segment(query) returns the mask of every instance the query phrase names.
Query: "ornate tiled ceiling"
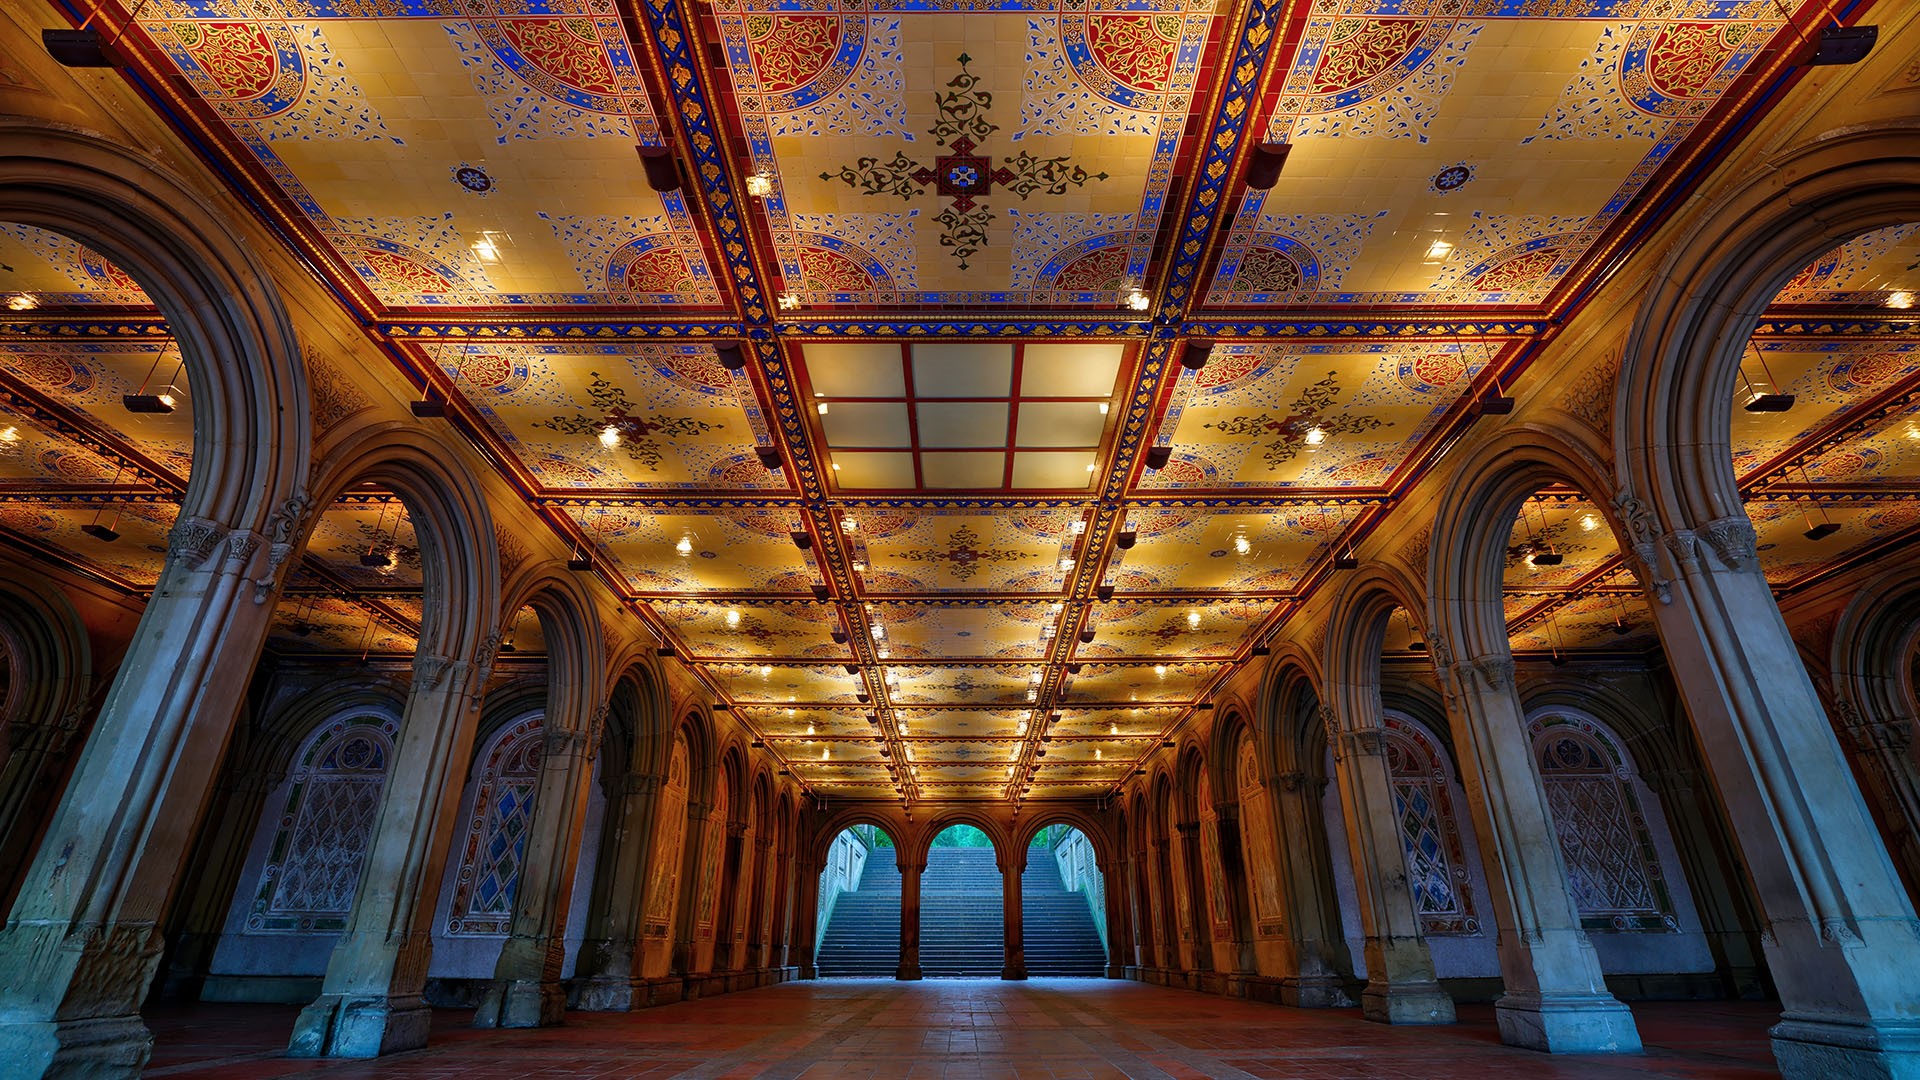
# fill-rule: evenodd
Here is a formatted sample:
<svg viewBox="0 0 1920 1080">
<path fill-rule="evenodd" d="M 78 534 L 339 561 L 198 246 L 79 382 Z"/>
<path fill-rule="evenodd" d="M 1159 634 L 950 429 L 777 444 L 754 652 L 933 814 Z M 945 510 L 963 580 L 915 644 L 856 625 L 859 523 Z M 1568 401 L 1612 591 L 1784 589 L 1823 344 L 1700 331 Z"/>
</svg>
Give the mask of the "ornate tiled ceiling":
<svg viewBox="0 0 1920 1080">
<path fill-rule="evenodd" d="M 1376 527 L 1467 419 L 1467 402 L 1528 362 L 1614 256 L 1643 234 L 1789 70 L 1773 0 L 1131 2 L 1120 4 L 553 0 L 539 4 L 146 0 L 121 42 L 128 76 L 284 242 L 320 272 L 416 387 L 429 384 L 566 541 L 812 789 L 844 798 L 1049 798 L 1111 791 L 1270 632 L 1328 584 L 1332 558 Z M 71 240 L 0 223 L 0 531 L 134 594 L 152 589 L 190 462 L 191 401 L 163 322 L 128 276 Z M 1788 592 L 1903 541 L 1919 523 L 1920 365 L 1910 332 L 1920 228 L 1861 237 L 1797 276 L 1754 338 L 1754 391 L 1795 393 L 1792 412 L 1734 415 L 1737 462 L 1774 584 Z M 273 648 L 290 653 L 399 657 L 414 648 L 423 591 L 409 524 L 389 493 L 360 490 L 329 509 L 274 621 Z M 1545 490 L 1516 521 L 1506 588 L 1513 647 L 1524 654 L 1643 653 L 1654 643 L 1595 508 L 1579 492 Z M 1256 140 L 1291 145 L 1278 185 L 1262 193 L 1240 183 Z M 172 415 L 127 415 L 118 395 L 168 384 L 182 401 Z M 667 147 L 683 184 L 656 192 L 634 148 Z M 537 619 L 523 611 L 506 636 L 523 656 L 542 652 Z M 1198 340 L 1215 342 L 1201 369 L 1179 363 Z M 1831 13 L 1815 1 L 1792 6 L 1803 27 Z M 729 370 L 715 346 L 732 341 L 748 362 Z M 1412 629 L 1396 618 L 1387 647 L 1404 652 Z"/>
</svg>

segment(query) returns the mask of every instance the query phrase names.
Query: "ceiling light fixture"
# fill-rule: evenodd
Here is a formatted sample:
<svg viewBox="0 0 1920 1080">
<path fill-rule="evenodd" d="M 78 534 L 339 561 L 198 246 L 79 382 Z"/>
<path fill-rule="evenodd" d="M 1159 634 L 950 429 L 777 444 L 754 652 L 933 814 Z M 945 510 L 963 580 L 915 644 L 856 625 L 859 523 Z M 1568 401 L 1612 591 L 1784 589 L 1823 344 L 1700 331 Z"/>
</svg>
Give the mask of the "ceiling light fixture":
<svg viewBox="0 0 1920 1080">
<path fill-rule="evenodd" d="M 1251 190 L 1266 191 L 1274 187 L 1288 158 L 1291 148 L 1291 143 L 1280 142 L 1276 143 L 1261 143 L 1254 146 L 1244 178 L 1246 186 Z"/>
<path fill-rule="evenodd" d="M 677 164 L 670 148 L 662 146 L 639 146 L 637 149 L 649 188 L 658 193 L 676 192 L 682 187 L 683 181 Z"/>
<path fill-rule="evenodd" d="M 83 67 L 100 68 L 117 66 L 110 44 L 94 27 L 84 26 L 77 29 L 42 29 L 43 47 L 56 62 L 66 67 Z"/>
<path fill-rule="evenodd" d="M 1324 443 L 1327 438 L 1327 432 L 1322 428 L 1315 426 L 1310 428 L 1304 433 L 1303 440 L 1308 446 L 1317 447 Z"/>
<path fill-rule="evenodd" d="M 1138 287 L 1132 287 L 1128 292 L 1123 302 L 1126 307 L 1132 310 L 1144 312 L 1151 307 L 1151 298 Z"/>
<path fill-rule="evenodd" d="M 1233 544 L 1237 554 L 1244 555 L 1250 553 L 1250 541 L 1243 535 L 1235 535 Z"/>
<path fill-rule="evenodd" d="M 7 298 L 6 305 L 9 310 L 16 312 L 24 312 L 33 310 L 39 306 L 39 300 L 34 296 L 27 293 L 17 293 Z"/>
<path fill-rule="evenodd" d="M 1887 307 L 1902 310 L 1913 308 L 1915 301 L 1914 292 L 1903 290 L 1890 293 L 1885 303 Z"/>
<path fill-rule="evenodd" d="M 783 458 L 779 450 L 773 447 L 756 446 L 754 451 L 761 464 L 770 471 L 779 471 L 783 466 Z"/>
<path fill-rule="evenodd" d="M 1822 29 L 1805 63 L 1809 66 L 1851 65 L 1859 62 L 1867 56 L 1877 39 L 1877 26 L 1872 25 L 1847 27 L 1835 24 Z"/>
<path fill-rule="evenodd" d="M 1183 348 L 1180 360 L 1181 365 L 1185 370 L 1198 371 L 1204 368 L 1214 347 L 1213 341 L 1202 339 L 1194 339 L 1188 341 Z"/>
<path fill-rule="evenodd" d="M 745 352 L 739 344 L 730 342 L 716 346 L 716 356 L 722 367 L 729 371 L 739 371 L 745 367 L 747 360 Z"/>
<path fill-rule="evenodd" d="M 1145 464 L 1148 469 L 1156 471 L 1163 469 L 1169 464 L 1172 453 L 1172 446 L 1168 444 L 1149 447 L 1145 454 Z"/>
<path fill-rule="evenodd" d="M 763 198 L 769 197 L 773 190 L 773 180 L 771 175 L 765 172 L 757 172 L 745 178 L 745 186 L 747 194 L 752 197 Z"/>
<path fill-rule="evenodd" d="M 740 612 L 736 609 L 728 609 L 725 615 L 725 622 L 728 628 L 737 628 L 741 622 L 741 617 Z"/>
<path fill-rule="evenodd" d="M 675 549 L 678 555 L 684 557 L 688 556 L 692 553 L 693 547 L 690 537 L 683 535 L 675 545 Z"/>
<path fill-rule="evenodd" d="M 621 434 L 618 426 L 609 424 L 598 433 L 598 439 L 602 446 L 609 449 L 617 447 L 621 441 Z"/>
<path fill-rule="evenodd" d="M 779 309 L 785 311 L 795 310 L 801 306 L 801 301 L 798 295 L 790 291 L 779 294 L 777 301 Z"/>
</svg>

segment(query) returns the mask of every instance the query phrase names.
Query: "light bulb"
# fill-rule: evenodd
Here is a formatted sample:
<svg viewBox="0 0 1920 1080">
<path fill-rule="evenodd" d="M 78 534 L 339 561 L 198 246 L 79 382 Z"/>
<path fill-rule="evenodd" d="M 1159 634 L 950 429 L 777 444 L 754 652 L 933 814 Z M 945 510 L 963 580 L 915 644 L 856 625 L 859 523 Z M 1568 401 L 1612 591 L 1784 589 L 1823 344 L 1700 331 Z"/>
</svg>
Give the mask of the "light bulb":
<svg viewBox="0 0 1920 1080">
<path fill-rule="evenodd" d="M 763 198 L 770 196 L 773 189 L 772 179 L 770 175 L 763 172 L 748 176 L 745 180 L 747 195 Z"/>
<path fill-rule="evenodd" d="M 23 312 L 33 310 L 39 306 L 39 300 L 34 296 L 27 293 L 18 293 L 9 297 L 7 301 L 8 309 L 17 312 Z"/>
<path fill-rule="evenodd" d="M 1154 669 L 1157 676 L 1163 677 L 1167 674 L 1167 669 L 1165 665 L 1156 665 Z"/>
<path fill-rule="evenodd" d="M 1146 311 L 1151 305 L 1151 300 L 1141 289 L 1135 288 L 1128 293 L 1125 302 L 1126 306 L 1135 311 Z"/>
<path fill-rule="evenodd" d="M 760 669 L 760 674 L 763 678 L 770 677 L 772 668 L 764 665 Z"/>
<path fill-rule="evenodd" d="M 1250 549 L 1250 541 L 1243 535 L 1241 536 L 1236 536 L 1234 540 L 1234 546 L 1237 553 L 1243 555 L 1249 553 Z"/>
<path fill-rule="evenodd" d="M 675 544 L 675 550 L 679 555 L 684 556 L 691 554 L 693 547 L 689 537 L 684 536 Z"/>
<path fill-rule="evenodd" d="M 1322 428 L 1315 426 L 1307 431 L 1304 435 L 1304 440 L 1307 445 L 1314 446 L 1321 445 L 1327 439 L 1327 434 Z"/>
<path fill-rule="evenodd" d="M 798 308 L 801 303 L 799 296 L 791 292 L 785 292 L 780 294 L 777 300 L 778 305 L 781 310 L 793 310 Z"/>
<path fill-rule="evenodd" d="M 734 628 L 739 626 L 741 619 L 739 610 L 729 609 L 726 613 L 725 619 L 726 625 L 730 628 Z"/>
<path fill-rule="evenodd" d="M 1187 616 L 1187 622 L 1190 628 L 1197 628 L 1201 621 L 1201 617 L 1199 611 L 1190 611 Z"/>
<path fill-rule="evenodd" d="M 599 441 L 604 447 L 613 448 L 621 442 L 621 434 L 617 426 L 609 425 L 600 431 L 598 437 Z"/>
</svg>

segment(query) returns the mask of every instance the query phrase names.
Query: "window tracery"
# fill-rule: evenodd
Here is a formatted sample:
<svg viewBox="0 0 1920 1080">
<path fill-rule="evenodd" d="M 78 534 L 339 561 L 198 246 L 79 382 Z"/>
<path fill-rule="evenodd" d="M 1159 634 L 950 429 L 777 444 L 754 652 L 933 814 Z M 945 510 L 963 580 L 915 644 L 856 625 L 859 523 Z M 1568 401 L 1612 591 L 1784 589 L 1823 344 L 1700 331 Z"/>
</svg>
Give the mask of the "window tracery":
<svg viewBox="0 0 1920 1080">
<path fill-rule="evenodd" d="M 542 755 L 543 716 L 535 714 L 513 723 L 490 739 L 479 758 L 474 801 L 465 826 L 455 887 L 448 916 L 447 934 L 459 936 L 503 936 L 508 932 L 534 806 Z"/>
<path fill-rule="evenodd" d="M 253 892 L 245 924 L 248 933 L 304 933 L 341 931 L 351 911 L 376 823 L 398 722 L 376 714 L 339 717 L 309 736 L 297 753 L 284 806 Z"/>
<path fill-rule="evenodd" d="M 1571 890 L 1585 928 L 1592 930 L 1679 932 L 1674 905 L 1640 799 L 1634 789 L 1635 768 L 1597 721 L 1575 714 L 1554 712 L 1538 715 L 1529 721 L 1529 734 L 1550 807 Z"/>
<path fill-rule="evenodd" d="M 1469 882 L 1469 872 L 1453 799 L 1446 759 L 1425 729 L 1405 718 L 1390 714 L 1385 717 L 1385 743 L 1393 790 L 1397 824 L 1402 841 L 1409 886 L 1423 934 L 1475 935 L 1481 931 Z"/>
</svg>

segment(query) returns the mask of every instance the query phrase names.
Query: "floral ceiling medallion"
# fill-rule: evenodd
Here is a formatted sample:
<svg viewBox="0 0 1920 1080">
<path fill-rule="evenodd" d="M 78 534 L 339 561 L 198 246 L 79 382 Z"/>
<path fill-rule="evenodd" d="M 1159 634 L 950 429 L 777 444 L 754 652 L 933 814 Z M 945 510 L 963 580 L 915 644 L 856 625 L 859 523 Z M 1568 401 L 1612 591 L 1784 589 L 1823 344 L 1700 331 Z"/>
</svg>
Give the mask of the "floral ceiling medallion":
<svg viewBox="0 0 1920 1080">
<path fill-rule="evenodd" d="M 1107 172 L 1091 174 L 1065 156 L 1039 158 L 1023 150 L 998 166 L 979 144 L 1000 128 L 986 117 L 992 107 L 992 93 L 978 89 L 980 79 L 966 68 L 972 58 L 963 52 L 957 58 L 961 72 L 945 84 L 951 89 L 938 98 L 939 119 L 928 131 L 948 150 L 928 165 L 915 161 L 899 150 L 885 162 L 877 157 L 861 157 L 851 166 L 820 174 L 821 180 L 837 179 L 869 195 L 898 195 L 903 201 L 922 194 L 930 187 L 952 202 L 935 219 L 942 227 L 941 246 L 951 249 L 961 270 L 969 267 L 968 259 L 988 243 L 987 229 L 995 214 L 981 202 L 998 184 L 1024 201 L 1037 192 L 1058 196 L 1094 180 L 1107 181 Z"/>
</svg>

